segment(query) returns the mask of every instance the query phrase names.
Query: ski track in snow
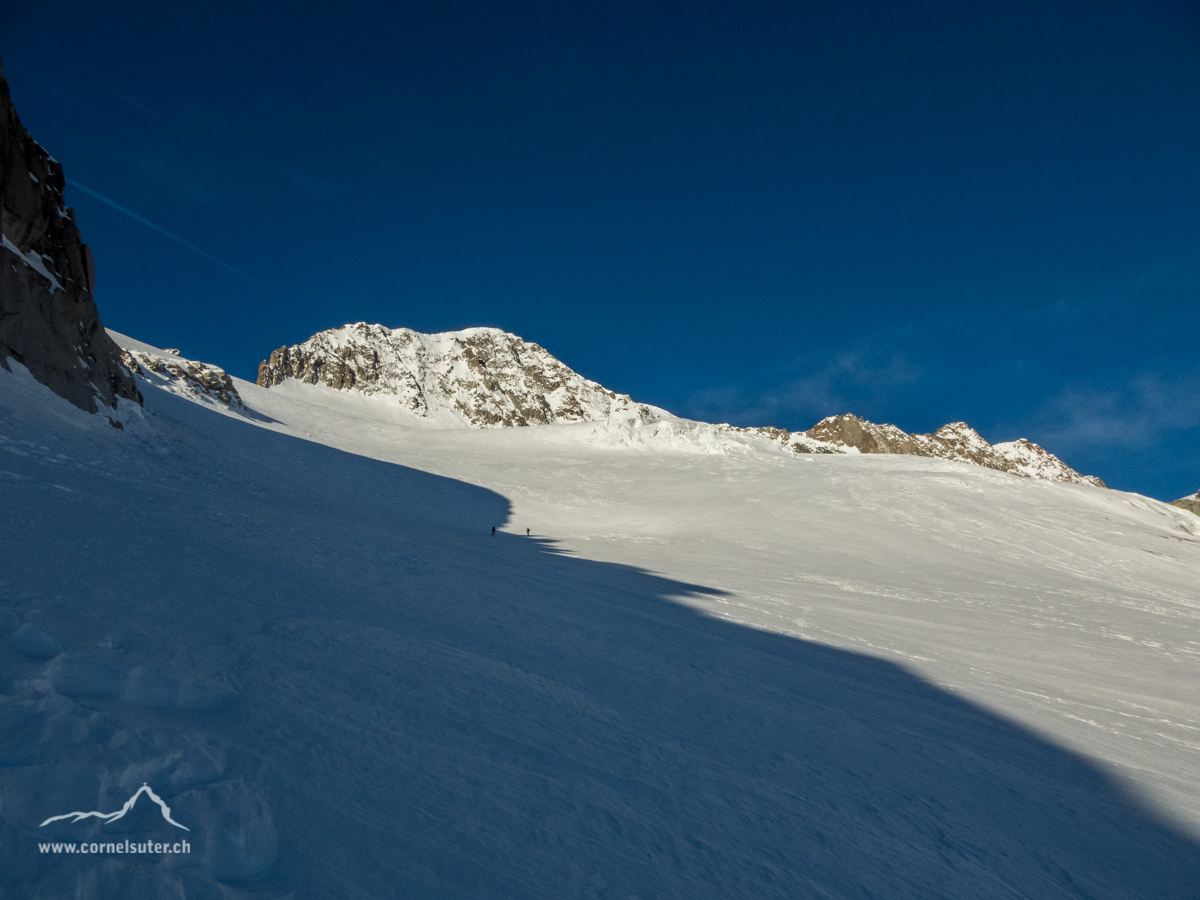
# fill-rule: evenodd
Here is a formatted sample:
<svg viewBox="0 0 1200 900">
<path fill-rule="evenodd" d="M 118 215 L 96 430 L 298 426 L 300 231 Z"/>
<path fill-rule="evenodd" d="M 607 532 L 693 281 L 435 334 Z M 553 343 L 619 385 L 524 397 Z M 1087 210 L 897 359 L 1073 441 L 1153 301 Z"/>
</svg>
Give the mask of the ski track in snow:
<svg viewBox="0 0 1200 900">
<path fill-rule="evenodd" d="M 195 896 L 315 897 L 1194 897 L 1200 876 L 1200 517 L 1131 494 L 1024 479 L 952 462 L 904 457 L 786 455 L 672 430 L 622 433 L 590 424 L 482 431 L 423 428 L 384 401 L 303 385 L 236 385 L 255 420 L 148 389 L 145 410 L 123 408 L 124 433 L 65 404 L 16 369 L 0 373 L 0 535 L 10 562 L 0 574 L 0 642 L 0 886 L 16 897 L 99 884 L 91 896 Z M 29 835 L 50 812 L 111 808 L 143 781 L 151 783 L 196 837 L 192 859 L 92 871 L 87 861 L 38 858 Z"/>
</svg>

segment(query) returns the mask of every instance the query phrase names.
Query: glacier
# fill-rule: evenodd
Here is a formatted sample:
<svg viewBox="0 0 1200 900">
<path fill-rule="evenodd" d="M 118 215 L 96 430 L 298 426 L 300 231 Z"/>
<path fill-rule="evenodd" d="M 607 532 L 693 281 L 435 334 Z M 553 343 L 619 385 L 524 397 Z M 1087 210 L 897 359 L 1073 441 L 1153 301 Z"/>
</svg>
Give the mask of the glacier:
<svg viewBox="0 0 1200 900">
<path fill-rule="evenodd" d="M 1200 517 L 1144 497 L 915 455 L 796 454 L 742 431 L 636 415 L 517 428 L 422 427 L 388 398 L 293 380 L 268 388 L 231 378 L 241 405 L 213 399 L 217 375 L 163 351 L 113 335 L 147 365 L 139 380 L 145 407 L 118 402 L 122 431 L 58 398 L 15 364 L 0 385 L 0 857 L 0 896 L 148 897 L 584 897 L 1195 898 L 1200 875 Z M 195 837 L 192 854 L 138 859 L 49 856 L 36 850 L 38 823 L 67 809 L 114 809 L 147 782 Z M 136 808 L 117 825 L 52 823 L 56 841 L 157 826 Z"/>
</svg>

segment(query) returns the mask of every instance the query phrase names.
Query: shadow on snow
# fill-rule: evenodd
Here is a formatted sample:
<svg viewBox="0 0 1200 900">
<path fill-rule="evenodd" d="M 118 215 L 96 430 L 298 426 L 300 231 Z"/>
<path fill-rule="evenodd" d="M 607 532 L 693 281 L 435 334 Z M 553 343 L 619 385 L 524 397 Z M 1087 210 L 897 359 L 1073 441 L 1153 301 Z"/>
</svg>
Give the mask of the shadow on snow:
<svg viewBox="0 0 1200 900">
<path fill-rule="evenodd" d="M 888 662 L 707 617 L 675 601 L 712 590 L 558 552 L 551 541 L 487 533 L 510 512 L 506 500 L 484 489 L 293 439 L 161 400 L 159 432 L 178 429 L 164 457 L 154 435 L 129 437 L 104 470 L 55 471 L 74 494 L 35 491 L 38 462 L 25 460 L 24 486 L 6 487 L 20 514 L 3 515 L 3 542 L 23 564 L 4 584 L 21 610 L 42 609 L 39 625 L 70 649 L 111 643 L 110 663 L 222 678 L 240 693 L 234 707 L 201 715 L 132 706 L 117 697 L 70 698 L 91 716 L 86 740 L 42 735 L 38 760 L 4 770 L 6 857 L 30 853 L 33 830 L 14 810 L 38 811 L 36 785 L 65 770 L 111 805 L 140 773 L 161 771 L 156 787 L 198 835 L 194 866 L 221 880 L 304 897 L 564 897 L 1195 898 L 1200 890 L 1200 848 L 1091 763 Z M 39 860 L 10 869 L 9 891 L 51 883 L 65 867 L 110 866 L 100 884 L 130 886 L 150 861 Z M 214 761 L 210 780 L 171 779 L 196 745 Z M 12 692 L 41 665 L 10 654 L 0 658 Z M 213 864 L 220 827 L 242 839 Z M 85 808 L 92 796 L 53 796 L 68 808 Z M 166 874 L 200 885 L 178 866 Z M 255 841 L 276 848 L 256 857 Z"/>
</svg>

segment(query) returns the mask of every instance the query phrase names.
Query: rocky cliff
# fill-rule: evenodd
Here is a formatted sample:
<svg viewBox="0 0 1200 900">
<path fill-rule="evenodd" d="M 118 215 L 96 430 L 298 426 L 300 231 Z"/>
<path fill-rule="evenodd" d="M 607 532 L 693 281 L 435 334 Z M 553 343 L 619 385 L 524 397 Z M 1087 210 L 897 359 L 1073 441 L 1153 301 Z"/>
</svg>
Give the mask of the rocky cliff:
<svg viewBox="0 0 1200 900">
<path fill-rule="evenodd" d="M 1200 516 L 1200 490 L 1196 494 L 1173 501 L 1172 505 L 1188 510 Z"/>
<path fill-rule="evenodd" d="M 804 434 L 807 438 L 842 448 L 852 448 L 861 453 L 905 454 L 962 461 L 1026 477 L 1104 487 L 1104 482 L 1099 478 L 1078 473 L 1042 447 L 1025 439 L 991 445 L 965 422 L 946 424 L 932 434 L 908 434 L 894 425 L 870 423 L 850 413 L 826 418 Z"/>
<path fill-rule="evenodd" d="M 0 204 L 2 208 L 2 245 L 0 249 L 0 365 L 8 370 L 10 358 L 24 365 L 35 378 L 78 407 L 94 414 L 101 406 L 114 408 L 119 398 L 142 402 L 132 375 L 121 365 L 118 348 L 103 328 L 93 298 L 95 275 L 90 249 L 83 244 L 71 209 L 65 208 L 63 196 L 64 178 L 61 166 L 26 131 L 15 112 L 0 63 Z"/>
<path fill-rule="evenodd" d="M 461 424 L 479 428 L 601 421 L 613 418 L 639 418 L 647 420 L 668 414 L 613 392 L 571 370 L 538 345 L 494 328 L 475 328 L 432 335 L 359 323 L 320 333 L 299 345 L 277 349 L 259 366 L 258 385 L 270 387 L 290 380 L 394 398 L 401 408 L 414 417 L 448 425 Z"/>
</svg>

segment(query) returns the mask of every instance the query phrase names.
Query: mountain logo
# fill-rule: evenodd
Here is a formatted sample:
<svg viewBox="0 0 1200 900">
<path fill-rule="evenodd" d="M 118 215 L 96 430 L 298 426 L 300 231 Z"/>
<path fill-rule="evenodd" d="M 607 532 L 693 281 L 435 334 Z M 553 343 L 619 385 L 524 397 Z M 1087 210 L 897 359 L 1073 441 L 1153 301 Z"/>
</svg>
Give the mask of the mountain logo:
<svg viewBox="0 0 1200 900">
<path fill-rule="evenodd" d="M 172 825 L 183 830 L 190 831 L 190 829 L 175 821 L 170 814 L 170 807 L 149 787 L 147 783 L 143 783 L 142 787 L 129 798 L 120 810 L 112 813 L 102 813 L 97 811 L 85 812 L 74 812 L 51 817 L 42 822 L 39 827 L 44 827 L 52 822 L 69 819 L 74 823 L 89 818 L 99 818 L 106 824 L 124 817 L 134 806 L 141 795 L 145 794 L 160 807 L 163 818 Z"/>
</svg>

